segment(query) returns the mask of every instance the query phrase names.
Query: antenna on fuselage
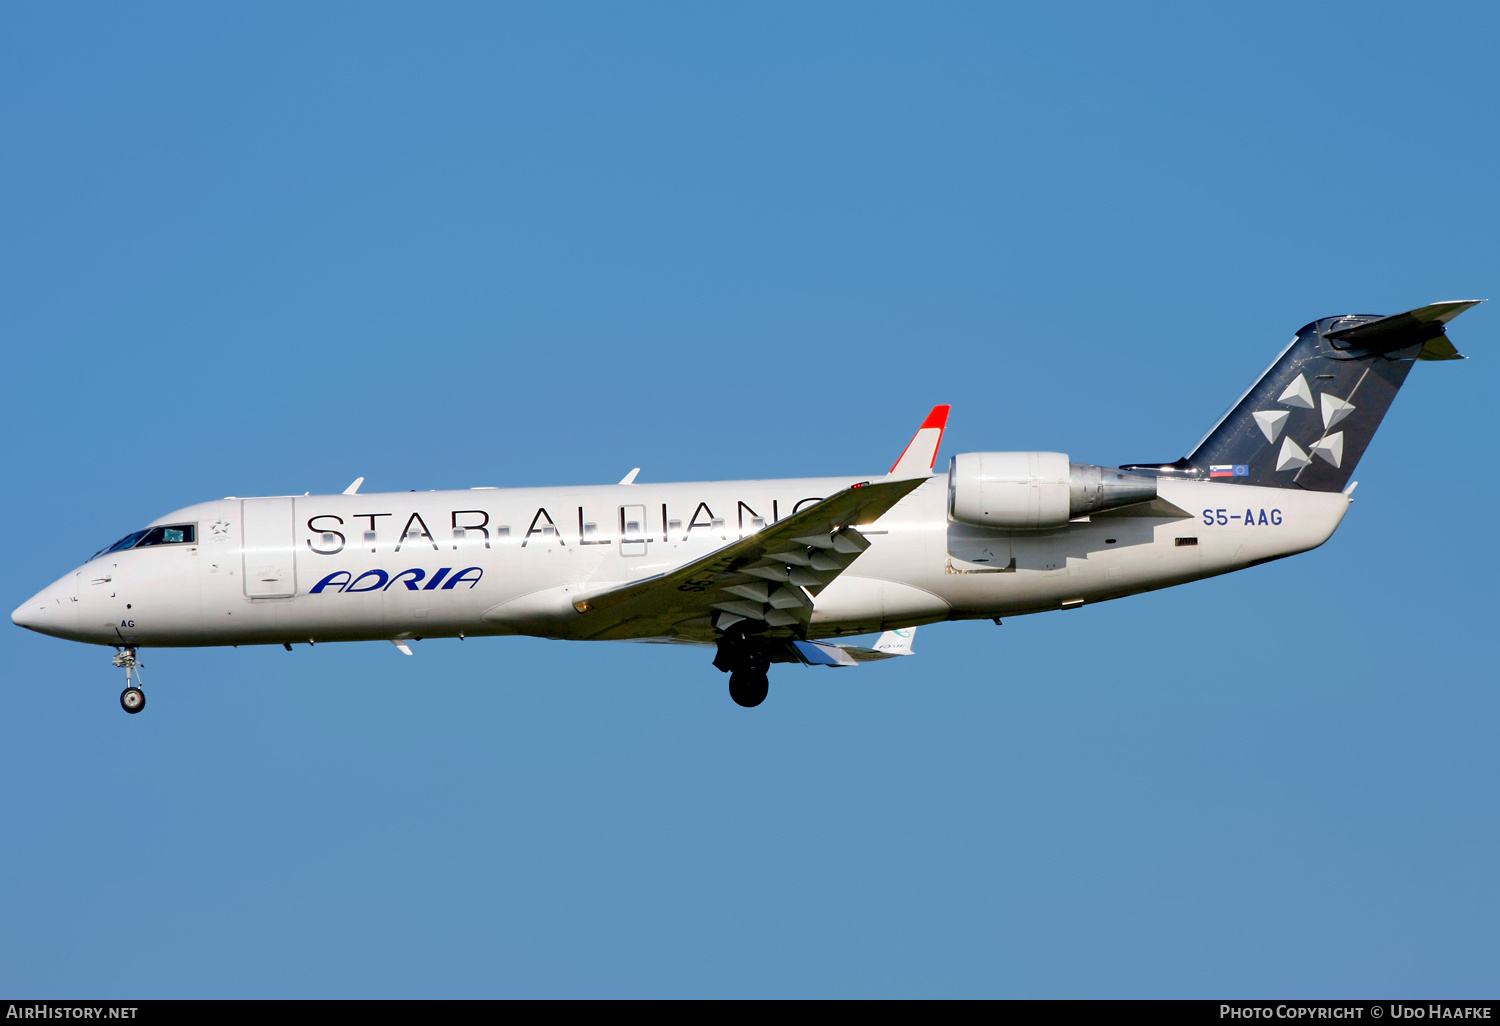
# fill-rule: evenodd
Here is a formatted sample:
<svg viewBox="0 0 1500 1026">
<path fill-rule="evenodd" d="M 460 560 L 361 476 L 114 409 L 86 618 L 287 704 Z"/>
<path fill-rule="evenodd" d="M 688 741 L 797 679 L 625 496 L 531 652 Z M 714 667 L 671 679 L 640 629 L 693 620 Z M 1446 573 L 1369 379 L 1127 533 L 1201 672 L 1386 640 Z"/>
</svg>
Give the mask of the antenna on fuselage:
<svg viewBox="0 0 1500 1026">
<path fill-rule="evenodd" d="M 366 479 L 362 476 L 357 478 L 344 490 L 342 494 L 349 495 L 356 494 Z"/>
</svg>

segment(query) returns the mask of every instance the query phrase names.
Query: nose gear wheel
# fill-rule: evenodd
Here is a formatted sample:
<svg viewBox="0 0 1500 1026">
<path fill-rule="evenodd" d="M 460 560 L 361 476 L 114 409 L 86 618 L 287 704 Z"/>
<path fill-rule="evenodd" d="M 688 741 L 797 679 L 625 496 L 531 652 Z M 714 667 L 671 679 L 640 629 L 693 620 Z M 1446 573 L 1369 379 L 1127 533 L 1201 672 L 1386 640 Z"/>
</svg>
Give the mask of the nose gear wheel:
<svg viewBox="0 0 1500 1026">
<path fill-rule="evenodd" d="M 135 647 L 119 647 L 112 659 L 112 665 L 125 668 L 127 685 L 120 697 L 120 703 L 125 712 L 137 715 L 145 706 L 146 702 L 141 679 L 141 664 L 137 658 Z"/>
</svg>

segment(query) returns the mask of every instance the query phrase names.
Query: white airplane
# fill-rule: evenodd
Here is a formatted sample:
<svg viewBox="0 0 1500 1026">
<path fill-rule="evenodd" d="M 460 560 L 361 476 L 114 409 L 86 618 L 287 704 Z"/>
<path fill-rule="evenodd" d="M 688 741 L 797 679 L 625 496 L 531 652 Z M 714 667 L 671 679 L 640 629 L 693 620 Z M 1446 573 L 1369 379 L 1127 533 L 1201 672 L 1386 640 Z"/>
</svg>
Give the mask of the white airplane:
<svg viewBox="0 0 1500 1026">
<path fill-rule="evenodd" d="M 519 634 L 561 639 L 654 641 L 715 646 L 714 666 L 729 673 L 729 695 L 743 707 L 764 701 L 771 662 L 845 667 L 911 653 L 912 630 L 921 624 L 1068 609 L 1242 569 L 1314 548 L 1330 538 L 1351 502 L 1353 469 L 1415 361 L 1461 359 L 1445 336 L 1446 323 L 1479 301 L 1441 302 L 1393 316 L 1332 316 L 1307 325 L 1189 455 L 1173 463 L 1096 467 L 1054 452 L 972 452 L 953 456 L 946 474 L 932 473 L 950 407 L 936 406 L 885 476 L 659 484 L 637 483 L 635 469 L 617 485 L 359 494 L 362 477 L 340 495 L 227 498 L 177 510 L 107 547 L 15 609 L 14 623 L 55 637 L 115 647 L 114 665 L 126 669 L 125 711 L 142 710 L 138 648 L 385 640 L 409 655 L 414 639 Z M 885 631 L 872 649 L 835 639 Z"/>
</svg>

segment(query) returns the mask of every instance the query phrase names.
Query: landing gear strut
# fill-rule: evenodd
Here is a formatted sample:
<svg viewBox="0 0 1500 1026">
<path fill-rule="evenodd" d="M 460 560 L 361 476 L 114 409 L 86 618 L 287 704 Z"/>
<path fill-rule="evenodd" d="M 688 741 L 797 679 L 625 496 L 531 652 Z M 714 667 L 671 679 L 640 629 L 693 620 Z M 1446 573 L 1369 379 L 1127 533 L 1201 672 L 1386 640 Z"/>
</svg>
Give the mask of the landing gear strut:
<svg viewBox="0 0 1500 1026">
<path fill-rule="evenodd" d="M 132 647 L 118 648 L 112 660 L 114 666 L 126 669 L 127 688 L 120 695 L 120 704 L 126 713 L 137 714 L 145 707 L 146 699 L 141 686 L 140 664 L 136 656 L 136 650 Z"/>
<path fill-rule="evenodd" d="M 764 701 L 768 693 L 768 681 L 767 670 L 771 660 L 758 640 L 739 631 L 731 631 L 719 640 L 714 667 L 730 673 L 729 692 L 733 701 L 743 707 L 756 707 Z"/>
</svg>

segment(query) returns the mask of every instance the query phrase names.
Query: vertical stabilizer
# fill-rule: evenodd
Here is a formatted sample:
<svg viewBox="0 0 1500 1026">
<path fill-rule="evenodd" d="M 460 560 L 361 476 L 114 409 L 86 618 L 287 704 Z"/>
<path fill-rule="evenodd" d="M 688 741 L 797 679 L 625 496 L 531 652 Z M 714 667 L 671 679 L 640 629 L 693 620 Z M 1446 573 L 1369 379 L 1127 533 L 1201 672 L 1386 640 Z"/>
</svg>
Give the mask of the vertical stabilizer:
<svg viewBox="0 0 1500 1026">
<path fill-rule="evenodd" d="M 1445 335 L 1445 324 L 1480 301 L 1439 302 L 1392 316 L 1356 315 L 1323 318 L 1303 327 L 1273 364 L 1209 432 L 1188 457 L 1166 466 L 1136 464 L 1123 469 L 1158 469 L 1161 473 L 1263 486 L 1294 487 L 1319 491 L 1342 491 L 1416 360 L 1462 360 Z"/>
</svg>

